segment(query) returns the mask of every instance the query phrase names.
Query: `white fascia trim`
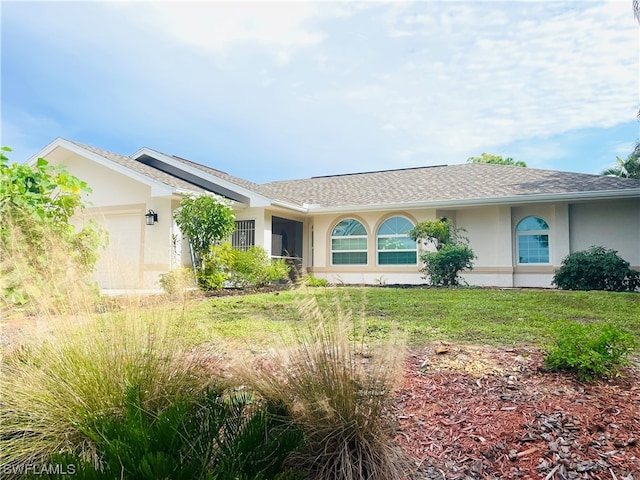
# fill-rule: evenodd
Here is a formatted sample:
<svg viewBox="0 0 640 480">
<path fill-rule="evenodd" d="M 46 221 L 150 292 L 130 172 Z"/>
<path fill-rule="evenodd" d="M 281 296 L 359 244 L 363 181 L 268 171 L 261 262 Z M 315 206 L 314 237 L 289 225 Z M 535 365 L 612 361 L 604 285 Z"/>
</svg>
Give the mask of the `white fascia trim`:
<svg viewBox="0 0 640 480">
<path fill-rule="evenodd" d="M 325 207 L 314 205 L 308 206 L 308 213 L 312 214 L 339 213 L 363 211 L 397 210 L 404 209 L 431 208 L 447 208 L 514 204 L 521 204 L 559 202 L 635 198 L 640 198 L 640 188 L 633 189 L 575 192 L 556 194 L 534 194 L 505 197 L 434 201 L 395 203 L 364 205 L 355 205 L 335 207 Z"/>
<path fill-rule="evenodd" d="M 284 208 L 290 210 L 291 210 L 302 213 L 308 213 L 309 209 L 307 205 L 305 203 L 301 206 L 282 201 L 277 200 L 273 200 L 272 203 L 273 206 Z"/>
<path fill-rule="evenodd" d="M 44 157 L 52 152 L 58 147 L 62 148 L 87 158 L 99 164 L 136 180 L 150 187 L 151 189 L 151 196 L 162 196 L 171 195 L 177 190 L 165 184 L 154 180 L 144 175 L 112 161 L 81 147 L 62 138 L 57 138 L 26 161 L 27 165 L 34 165 L 38 158 Z"/>
<path fill-rule="evenodd" d="M 272 205 L 272 199 L 211 174 L 195 168 L 178 161 L 165 154 L 158 152 L 147 147 L 143 147 L 130 156 L 135 159 L 145 154 L 162 161 L 174 167 L 213 183 L 217 183 L 222 187 L 249 198 L 251 207 L 264 207 Z"/>
</svg>

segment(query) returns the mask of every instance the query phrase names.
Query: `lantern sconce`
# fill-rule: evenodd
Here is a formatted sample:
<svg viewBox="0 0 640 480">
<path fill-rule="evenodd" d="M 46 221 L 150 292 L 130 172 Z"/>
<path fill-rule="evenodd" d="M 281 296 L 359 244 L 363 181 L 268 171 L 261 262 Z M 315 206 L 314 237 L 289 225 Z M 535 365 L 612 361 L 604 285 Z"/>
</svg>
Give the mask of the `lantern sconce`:
<svg viewBox="0 0 640 480">
<path fill-rule="evenodd" d="M 158 215 L 153 210 L 149 209 L 147 213 L 145 214 L 146 220 L 146 225 L 154 225 L 158 220 Z"/>
</svg>

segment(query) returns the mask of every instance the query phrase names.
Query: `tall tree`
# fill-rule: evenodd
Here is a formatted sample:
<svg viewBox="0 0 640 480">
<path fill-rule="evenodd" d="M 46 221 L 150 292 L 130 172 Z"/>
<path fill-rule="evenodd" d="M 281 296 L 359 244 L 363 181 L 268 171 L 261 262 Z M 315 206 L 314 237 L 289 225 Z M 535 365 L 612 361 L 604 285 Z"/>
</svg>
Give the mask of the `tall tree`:
<svg viewBox="0 0 640 480">
<path fill-rule="evenodd" d="M 604 175 L 616 176 L 624 178 L 640 179 L 640 142 L 637 142 L 633 150 L 625 160 L 617 156 L 617 166 L 605 170 L 601 173 Z"/>
<path fill-rule="evenodd" d="M 478 157 L 469 157 L 467 160 L 468 163 L 486 163 L 490 164 L 511 165 L 522 167 L 528 167 L 524 161 L 516 161 L 510 157 L 504 158 L 500 155 L 496 155 L 487 153 L 483 153 Z"/>
</svg>

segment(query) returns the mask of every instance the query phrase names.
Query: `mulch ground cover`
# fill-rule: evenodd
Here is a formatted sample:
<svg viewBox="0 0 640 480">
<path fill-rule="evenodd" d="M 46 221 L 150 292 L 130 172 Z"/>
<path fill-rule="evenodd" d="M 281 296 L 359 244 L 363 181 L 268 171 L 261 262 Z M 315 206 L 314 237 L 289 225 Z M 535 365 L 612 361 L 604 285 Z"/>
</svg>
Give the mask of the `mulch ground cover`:
<svg viewBox="0 0 640 480">
<path fill-rule="evenodd" d="M 579 383 L 570 375 L 544 371 L 542 353 L 536 348 L 499 349 L 488 347 L 449 345 L 436 345 L 413 351 L 407 359 L 403 381 L 397 393 L 398 432 L 395 440 L 420 466 L 417 478 L 458 480 L 465 479 L 591 479 L 638 480 L 640 476 L 640 376 L 637 367 L 625 370 L 625 377 L 590 383 Z"/>
</svg>

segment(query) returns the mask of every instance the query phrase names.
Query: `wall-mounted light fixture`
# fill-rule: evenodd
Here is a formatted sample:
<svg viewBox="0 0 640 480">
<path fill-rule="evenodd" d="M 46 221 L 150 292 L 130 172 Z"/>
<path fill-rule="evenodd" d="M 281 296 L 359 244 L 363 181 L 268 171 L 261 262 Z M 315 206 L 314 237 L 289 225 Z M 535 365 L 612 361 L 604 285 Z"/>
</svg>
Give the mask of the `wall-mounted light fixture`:
<svg viewBox="0 0 640 480">
<path fill-rule="evenodd" d="M 146 220 L 146 225 L 154 225 L 158 220 L 158 215 L 153 210 L 149 209 L 147 213 L 145 214 Z"/>
</svg>

